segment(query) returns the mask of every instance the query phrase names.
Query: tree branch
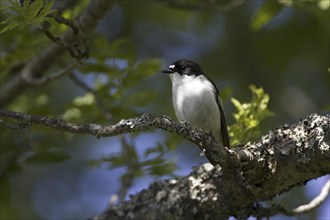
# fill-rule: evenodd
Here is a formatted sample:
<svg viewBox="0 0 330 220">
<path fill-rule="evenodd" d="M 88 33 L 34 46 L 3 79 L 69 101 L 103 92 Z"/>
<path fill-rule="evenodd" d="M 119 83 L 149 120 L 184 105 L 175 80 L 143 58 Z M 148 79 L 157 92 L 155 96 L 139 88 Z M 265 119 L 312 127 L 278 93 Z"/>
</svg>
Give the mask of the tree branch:
<svg viewBox="0 0 330 220">
<path fill-rule="evenodd" d="M 181 219 L 205 218 L 208 216 L 213 218 L 222 219 L 232 216 L 243 218 L 253 215 L 259 217 L 269 217 L 279 212 L 274 209 L 266 211 L 256 201 L 271 199 L 278 194 L 286 191 L 311 179 L 330 173 L 330 115 L 323 116 L 314 114 L 296 124 L 272 130 L 255 143 L 250 143 L 242 148 L 228 149 L 217 144 L 212 136 L 200 129 L 193 129 L 187 124 L 181 124 L 166 116 L 157 117 L 146 114 L 139 117 L 123 120 L 116 124 L 108 126 L 103 126 L 95 124 L 74 124 L 57 119 L 0 110 L 0 116 L 16 119 L 20 123 L 25 123 L 29 125 L 38 124 L 73 133 L 90 134 L 99 137 L 106 137 L 131 132 L 139 132 L 154 128 L 160 128 L 180 135 L 196 144 L 200 149 L 205 151 L 205 155 L 214 166 L 208 164 L 198 167 L 189 175 L 176 180 L 171 180 L 154 183 L 147 189 L 133 196 L 130 200 L 108 208 L 104 213 L 94 219 L 150 219 L 166 219 L 170 218 Z M 2 124 L 8 124 L 3 119 Z"/>
<path fill-rule="evenodd" d="M 294 216 L 308 212 L 318 207 L 321 203 L 325 201 L 330 192 L 330 181 L 329 179 L 323 187 L 319 195 L 313 199 L 310 203 L 303 205 L 291 210 L 288 210 L 283 207 L 278 208 L 280 212 L 286 215 L 290 216 Z"/>
<path fill-rule="evenodd" d="M 39 86 L 44 84 L 61 77 L 70 73 L 77 65 L 78 64 L 71 64 L 57 71 L 43 76 L 44 77 L 36 78 L 31 78 L 25 79 L 29 84 L 35 86 Z"/>
<path fill-rule="evenodd" d="M 330 181 L 329 179 L 323 187 L 319 195 L 314 198 L 310 203 L 303 205 L 296 207 L 298 208 L 291 209 L 291 210 L 286 208 L 281 205 L 272 205 L 271 207 L 267 208 L 263 207 L 259 207 L 256 211 L 255 215 L 259 218 L 267 217 L 272 216 L 279 214 L 282 214 L 288 216 L 295 216 L 312 211 L 313 210 L 320 206 L 326 199 L 330 192 Z"/>
</svg>

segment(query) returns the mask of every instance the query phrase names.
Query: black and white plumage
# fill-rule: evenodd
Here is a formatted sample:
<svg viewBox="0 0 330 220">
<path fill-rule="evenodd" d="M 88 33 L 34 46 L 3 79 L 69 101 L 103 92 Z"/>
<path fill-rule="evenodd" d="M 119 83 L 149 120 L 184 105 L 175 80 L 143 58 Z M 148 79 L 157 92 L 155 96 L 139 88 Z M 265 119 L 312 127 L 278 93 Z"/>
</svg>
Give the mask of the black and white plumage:
<svg viewBox="0 0 330 220">
<path fill-rule="evenodd" d="M 169 74 L 172 84 L 172 100 L 176 115 L 178 119 L 189 123 L 195 128 L 201 128 L 208 132 L 211 132 L 214 137 L 217 141 L 225 146 L 229 147 L 229 140 L 227 126 L 221 101 L 219 96 L 219 92 L 212 80 L 207 77 L 199 65 L 192 61 L 183 59 L 185 60 L 178 60 L 169 66 L 168 70 L 164 70 L 161 72 Z"/>
</svg>

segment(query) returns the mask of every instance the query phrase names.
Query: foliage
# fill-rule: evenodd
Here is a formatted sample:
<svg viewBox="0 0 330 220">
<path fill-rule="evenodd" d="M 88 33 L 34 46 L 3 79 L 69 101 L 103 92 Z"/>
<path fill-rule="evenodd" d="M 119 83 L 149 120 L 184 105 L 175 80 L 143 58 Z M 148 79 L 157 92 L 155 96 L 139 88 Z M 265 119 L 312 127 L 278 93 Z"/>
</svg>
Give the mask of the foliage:
<svg viewBox="0 0 330 220">
<path fill-rule="evenodd" d="M 296 7 L 301 9 L 306 10 L 315 15 L 325 20 L 328 18 L 328 14 L 327 10 L 329 10 L 330 6 L 330 0 L 276 0 L 278 1 L 272 0 L 265 0 L 259 10 L 255 14 L 252 18 L 251 23 L 251 28 L 256 31 L 260 29 L 272 20 L 276 16 L 281 12 L 282 12 L 285 6 L 290 7 Z"/>
<path fill-rule="evenodd" d="M 155 114 L 171 114 L 169 82 L 159 76 L 154 77 L 160 70 L 166 59 L 166 64 L 179 56 L 186 56 L 198 60 L 207 66 L 228 74 L 222 77 L 223 82 L 234 81 L 229 87 L 236 91 L 244 90 L 244 86 L 234 87 L 235 83 L 249 84 L 258 79 L 267 91 L 277 91 L 271 94 L 274 102 L 279 98 L 274 96 L 283 95 L 282 86 L 286 82 L 291 86 L 302 87 L 315 103 L 324 103 L 324 78 L 317 74 L 320 69 L 328 68 L 328 50 L 324 51 L 324 42 L 328 42 L 328 18 L 330 0 L 281 0 L 247 1 L 225 13 L 220 10 L 225 7 L 197 7 L 200 5 L 207 6 L 209 2 L 200 0 L 174 1 L 167 5 L 165 1 L 147 1 L 143 4 L 133 1 L 119 1 L 96 31 L 84 33 L 90 46 L 90 58 L 86 60 L 71 73 L 39 87 L 30 86 L 15 98 L 6 108 L 16 111 L 61 118 L 71 122 L 109 124 L 147 112 Z M 28 210 L 34 210 L 36 205 L 31 202 L 31 193 L 46 175 L 55 172 L 46 169 L 51 165 L 61 173 L 84 166 L 71 165 L 78 158 L 93 167 L 106 165 L 108 169 L 125 168 L 121 176 L 121 183 L 148 175 L 153 177 L 172 176 L 178 167 L 176 161 L 170 158 L 170 153 L 182 142 L 182 138 L 169 134 L 163 142 L 157 141 L 151 146 L 137 146 L 136 140 L 146 133 L 136 136 L 131 134 L 120 141 L 120 146 L 106 145 L 105 149 L 119 149 L 117 153 L 107 153 L 97 158 L 91 156 L 100 142 L 94 139 L 79 142 L 82 137 L 39 127 L 12 132 L 0 127 L 0 152 L 1 190 L 0 210 L 17 210 L 15 201 L 21 201 L 20 211 L 25 218 Z M 68 29 L 67 25 L 57 23 L 51 18 L 57 1 L 39 0 L 1 0 L 0 49 L 0 80 L 1 86 L 21 72 L 21 68 L 32 61 L 48 48 L 51 42 L 38 28 L 51 22 L 49 30 L 58 36 Z M 231 100 L 236 109 L 234 116 L 235 121 L 229 128 L 232 146 L 254 140 L 261 134 L 260 124 L 273 114 L 268 110 L 269 96 L 263 89 L 250 86 L 252 97 L 250 102 L 242 103 L 241 93 Z M 59 12 L 59 15 L 73 21 L 83 12 L 91 1 L 73 1 L 75 5 Z M 291 14 L 294 19 L 289 19 L 277 30 L 267 30 L 263 29 L 289 7 L 296 10 Z M 56 58 L 51 67 L 41 73 L 46 75 L 73 63 L 74 59 L 67 53 Z M 311 82 L 304 74 L 304 64 L 295 77 L 294 62 L 300 59 L 316 68 L 305 72 L 312 72 L 319 83 Z M 27 195 L 22 195 L 13 182 L 26 186 Z M 225 6 L 236 1 L 224 1 L 220 0 L 209 3 L 214 5 Z M 274 111 L 283 116 L 283 105 L 276 103 Z M 20 214 L 13 212 L 10 216 L 5 215 L 6 219 Z M 175 8 L 176 3 L 182 3 L 179 8 Z M 28 178 L 20 177 L 28 172 Z M 76 174 L 69 178 L 77 180 Z M 32 171 L 37 178 L 31 178 Z M 325 22 L 325 26 L 317 25 Z M 14 205 L 8 205 L 13 200 Z M 62 170 L 67 165 L 68 169 Z"/>
<path fill-rule="evenodd" d="M 67 153 L 66 152 L 57 150 L 58 151 L 46 151 L 38 152 L 29 157 L 25 160 L 27 163 L 39 165 L 44 164 L 49 164 L 58 163 L 71 159 L 72 157 Z"/>
<path fill-rule="evenodd" d="M 267 107 L 270 98 L 268 94 L 264 92 L 263 88 L 258 88 L 251 84 L 250 89 L 252 93 L 252 100 L 248 103 L 242 103 L 233 97 L 231 100 L 236 109 L 237 112 L 232 114 L 235 120 L 237 122 L 229 126 L 229 133 L 231 140 L 231 145 L 233 146 L 255 140 L 260 136 L 261 131 L 260 127 L 260 123 L 265 119 L 273 115 L 273 114 Z"/>
<path fill-rule="evenodd" d="M 91 160 L 87 163 L 93 167 L 98 167 L 102 165 L 107 164 L 109 169 L 113 169 L 122 167 L 126 167 L 127 172 L 122 175 L 123 176 L 127 175 L 128 172 L 132 178 L 140 177 L 145 175 L 158 177 L 162 176 L 167 175 L 173 176 L 173 172 L 177 169 L 175 162 L 171 160 L 164 158 L 169 151 L 169 150 L 164 144 L 158 143 L 154 147 L 150 147 L 144 151 L 140 158 L 138 155 L 137 150 L 134 144 L 134 140 L 131 136 L 131 144 L 126 141 L 121 143 L 121 152 L 107 156 L 103 156 L 102 158 Z"/>
<path fill-rule="evenodd" d="M 52 10 L 53 4 L 54 6 L 54 1 L 50 1 L 44 5 L 44 0 L 38 0 L 34 1 L 28 0 L 23 1 L 22 5 L 14 0 L 7 0 L 8 5 L 2 2 L 3 6 L 1 8 L 1 13 L 7 16 L 8 18 L 0 23 L 5 26 L 0 30 L 0 34 L 15 28 L 22 28 L 29 25 L 40 27 L 43 22 L 49 22 L 53 24 L 56 24 L 54 20 L 47 15 L 52 14 L 56 10 Z"/>
<path fill-rule="evenodd" d="M 253 30 L 258 30 L 268 23 L 270 20 L 282 10 L 284 6 L 277 1 L 271 0 L 265 0 L 261 7 L 252 19 L 251 24 Z"/>
</svg>

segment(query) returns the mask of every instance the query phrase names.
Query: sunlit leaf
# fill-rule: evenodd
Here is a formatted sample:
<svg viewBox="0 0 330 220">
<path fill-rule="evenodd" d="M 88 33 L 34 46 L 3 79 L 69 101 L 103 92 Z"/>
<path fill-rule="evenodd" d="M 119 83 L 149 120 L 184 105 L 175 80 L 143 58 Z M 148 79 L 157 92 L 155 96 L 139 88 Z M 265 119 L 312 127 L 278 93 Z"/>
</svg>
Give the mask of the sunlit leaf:
<svg viewBox="0 0 330 220">
<path fill-rule="evenodd" d="M 151 156 L 149 155 L 156 153 L 154 154 L 158 154 L 164 152 L 164 147 L 161 145 L 156 145 L 158 146 L 148 148 L 144 153 L 144 157 L 146 157 Z"/>
<path fill-rule="evenodd" d="M 110 167 L 112 168 L 116 168 L 122 166 L 126 165 L 125 164 L 124 158 L 120 155 L 115 155 L 117 156 L 110 156 L 109 159 L 108 157 L 106 161 L 110 162 Z"/>
<path fill-rule="evenodd" d="M 174 150 L 178 145 L 178 144 L 182 142 L 182 138 L 180 136 L 176 135 L 172 135 L 170 136 L 166 139 L 165 144 L 168 148 L 170 150 Z"/>
<path fill-rule="evenodd" d="M 49 2 L 45 4 L 45 5 L 40 11 L 38 15 L 39 17 L 43 17 L 47 16 L 47 15 L 52 13 L 56 11 L 55 10 L 51 10 L 51 9 L 53 6 L 55 2 L 53 1 L 49 1 Z"/>
<path fill-rule="evenodd" d="M 262 5 L 261 7 L 253 17 L 251 23 L 251 25 L 252 29 L 256 31 L 260 29 L 264 26 L 275 16 L 281 11 L 284 6 L 277 1 L 275 0 L 265 0 Z"/>
<path fill-rule="evenodd" d="M 164 159 L 160 157 L 156 157 L 156 158 L 145 160 L 147 161 L 143 161 L 143 165 L 146 166 L 152 166 L 159 165 L 163 163 L 164 163 Z"/>
<path fill-rule="evenodd" d="M 81 117 L 82 113 L 80 109 L 75 107 L 67 109 L 63 115 L 62 114 L 62 119 L 68 121 L 72 120 L 73 119 L 79 119 Z"/>
<path fill-rule="evenodd" d="M 255 140 L 260 134 L 260 130 L 259 126 L 262 120 L 269 117 L 274 114 L 268 109 L 269 95 L 264 92 L 263 88 L 258 88 L 252 85 L 249 87 L 252 93 L 252 98 L 250 102 L 246 103 L 240 103 L 237 99 L 233 98 L 231 100 L 236 109 L 236 112 L 232 114 L 236 122 L 233 125 L 229 126 L 229 134 L 231 138 L 231 145 L 234 146 L 241 143 L 245 143 L 248 141 Z"/>
<path fill-rule="evenodd" d="M 27 25 L 34 25 L 40 27 L 41 23 L 47 21 L 51 23 L 55 23 L 51 17 L 45 17 L 55 11 L 51 9 L 55 1 L 50 1 L 43 5 L 44 0 L 36 0 L 34 1 L 23 1 L 23 7 L 16 1 L 7 1 L 11 4 L 9 6 L 1 8 L 1 13 L 7 16 L 4 24 L 8 24 L 0 30 L 0 34 L 1 33 L 11 30 L 17 27 L 23 27 Z"/>
<path fill-rule="evenodd" d="M 174 171 L 175 171 L 177 167 L 176 166 L 173 162 L 167 162 L 165 163 L 153 166 L 151 166 L 148 170 L 149 175 L 158 176 L 168 175 L 172 175 Z"/>
<path fill-rule="evenodd" d="M 319 0 L 318 3 L 318 7 L 322 10 L 328 10 L 330 7 L 330 1 L 328 0 Z"/>
<path fill-rule="evenodd" d="M 91 105 L 95 102 L 95 98 L 93 94 L 88 92 L 83 96 L 77 97 L 73 100 L 73 104 L 77 106 L 82 106 Z"/>
</svg>

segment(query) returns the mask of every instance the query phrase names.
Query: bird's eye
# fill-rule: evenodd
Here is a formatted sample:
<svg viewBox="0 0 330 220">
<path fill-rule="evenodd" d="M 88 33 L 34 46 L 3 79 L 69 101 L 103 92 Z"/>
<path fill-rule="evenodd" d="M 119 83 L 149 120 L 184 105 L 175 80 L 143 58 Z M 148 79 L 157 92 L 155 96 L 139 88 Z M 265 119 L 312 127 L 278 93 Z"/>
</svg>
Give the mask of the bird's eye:
<svg viewBox="0 0 330 220">
<path fill-rule="evenodd" d="M 185 70 L 186 68 L 186 66 L 181 66 L 181 68 L 180 66 L 181 70 Z"/>
</svg>

